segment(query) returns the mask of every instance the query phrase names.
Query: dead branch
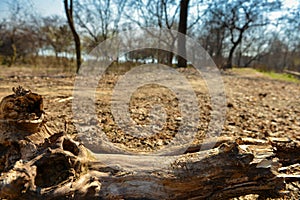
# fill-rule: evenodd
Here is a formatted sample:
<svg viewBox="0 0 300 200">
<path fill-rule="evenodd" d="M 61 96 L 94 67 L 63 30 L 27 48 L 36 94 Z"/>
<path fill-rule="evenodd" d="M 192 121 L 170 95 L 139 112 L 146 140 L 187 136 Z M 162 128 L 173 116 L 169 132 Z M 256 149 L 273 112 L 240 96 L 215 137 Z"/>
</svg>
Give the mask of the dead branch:
<svg viewBox="0 0 300 200">
<path fill-rule="evenodd" d="M 299 179 L 299 175 L 293 173 L 299 161 L 299 144 L 284 138 L 273 138 L 269 140 L 258 140 L 250 138 L 214 138 L 201 145 L 195 145 L 188 148 L 185 154 L 169 156 L 152 155 L 94 154 L 82 145 L 63 132 L 55 133 L 48 128 L 43 118 L 42 96 L 20 88 L 14 94 L 4 98 L 0 104 L 1 127 L 0 132 L 0 147 L 1 151 L 0 160 L 0 199 L 7 199 L 226 199 L 248 194 L 258 194 L 263 197 L 277 197 L 285 194 L 285 185 L 287 180 L 291 182 Z M 216 146 L 212 149 L 202 150 L 201 146 L 208 146 L 212 143 Z M 18 115 L 9 115 L 13 109 Z"/>
</svg>

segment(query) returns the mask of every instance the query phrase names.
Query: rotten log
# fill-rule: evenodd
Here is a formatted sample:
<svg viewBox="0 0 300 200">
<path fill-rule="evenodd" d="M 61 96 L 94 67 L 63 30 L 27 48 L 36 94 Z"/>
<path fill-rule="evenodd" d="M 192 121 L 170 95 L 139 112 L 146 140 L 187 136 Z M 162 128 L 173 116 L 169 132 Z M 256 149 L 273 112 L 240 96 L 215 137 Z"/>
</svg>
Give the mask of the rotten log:
<svg viewBox="0 0 300 200">
<path fill-rule="evenodd" d="M 300 73 L 295 71 L 288 70 L 284 70 L 284 73 L 291 75 L 299 79 L 300 79 Z"/>
<path fill-rule="evenodd" d="M 299 176 L 291 174 L 292 167 L 286 166 L 291 163 L 295 169 L 299 158 L 298 154 L 291 157 L 285 156 L 292 146 L 295 152 L 299 152 L 299 146 L 292 144 L 290 140 L 277 139 L 267 140 L 259 140 L 248 138 L 212 138 L 210 142 L 216 143 L 215 148 L 199 151 L 201 147 L 196 145 L 191 147 L 182 155 L 165 156 L 153 155 L 94 154 L 80 143 L 64 132 L 55 133 L 48 128 L 44 118 L 42 97 L 20 87 L 14 90 L 15 94 L 3 98 L 0 104 L 1 127 L 0 132 L 0 147 L 1 151 L 0 158 L 0 199 L 225 199 L 250 194 L 258 194 L 262 197 L 278 197 L 285 194 L 286 180 L 295 181 Z M 13 111 L 18 114 L 8 115 Z"/>
</svg>

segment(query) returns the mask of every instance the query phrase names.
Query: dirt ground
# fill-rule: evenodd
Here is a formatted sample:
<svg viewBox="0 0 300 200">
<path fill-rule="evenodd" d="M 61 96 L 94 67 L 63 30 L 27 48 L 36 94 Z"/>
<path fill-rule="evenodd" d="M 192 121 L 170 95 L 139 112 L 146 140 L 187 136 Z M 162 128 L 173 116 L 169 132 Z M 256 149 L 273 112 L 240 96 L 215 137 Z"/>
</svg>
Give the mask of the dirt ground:
<svg viewBox="0 0 300 200">
<path fill-rule="evenodd" d="M 224 124 L 220 135 L 227 136 L 236 136 L 266 139 L 270 137 L 288 137 L 294 140 L 300 140 L 300 82 L 291 82 L 275 80 L 253 70 L 243 69 L 245 70 L 228 70 L 222 74 L 226 97 L 225 109 L 226 113 Z M 94 123 L 98 124 L 112 143 L 134 151 L 151 151 L 159 149 L 166 145 L 171 144 L 176 132 L 182 121 L 179 105 L 179 101 L 175 94 L 167 88 L 157 85 L 146 85 L 137 89 L 131 97 L 129 109 L 130 116 L 135 123 L 142 127 L 151 124 L 156 115 L 152 113 L 154 104 L 158 104 L 164 107 L 165 120 L 156 127 L 158 131 L 150 136 L 145 135 L 136 136 L 122 130 L 115 122 L 111 110 L 111 100 L 114 88 L 121 76 L 114 74 L 107 74 L 99 80 L 96 96 L 96 110 L 97 116 Z M 85 121 L 85 116 L 80 119 L 74 118 L 72 104 L 75 75 L 71 72 L 64 72 L 58 69 L 42 69 L 19 67 L 10 67 L 0 66 L 0 98 L 12 93 L 11 88 L 20 85 L 42 95 L 44 99 L 44 104 L 48 125 L 56 131 L 64 130 L 76 136 L 77 132 L 74 123 L 92 123 Z M 200 122 L 197 126 L 197 131 L 193 143 L 200 143 L 206 135 L 211 116 L 212 107 L 207 86 L 195 69 L 179 69 L 178 71 L 185 76 L 192 86 L 196 95 L 199 106 L 199 116 Z M 255 199 L 254 195 L 248 199 Z M 292 188 L 298 191 L 299 188 Z"/>
</svg>

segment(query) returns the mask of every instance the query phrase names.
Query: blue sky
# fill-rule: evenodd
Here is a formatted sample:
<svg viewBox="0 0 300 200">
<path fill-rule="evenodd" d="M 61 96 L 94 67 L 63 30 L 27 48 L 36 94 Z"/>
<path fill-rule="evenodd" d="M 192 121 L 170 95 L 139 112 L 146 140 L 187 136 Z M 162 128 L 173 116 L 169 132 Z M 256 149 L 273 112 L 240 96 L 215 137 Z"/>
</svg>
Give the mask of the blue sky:
<svg viewBox="0 0 300 200">
<path fill-rule="evenodd" d="M 31 7 L 39 14 L 43 16 L 58 15 L 64 15 L 64 13 L 63 0 L 28 0 L 29 5 L 33 5 Z M 8 3 L 12 3 L 15 1 L 13 0 L 0 0 L 0 18 L 6 17 L 9 11 L 8 7 Z"/>
<path fill-rule="evenodd" d="M 38 13 L 43 16 L 58 15 L 63 15 L 64 17 L 64 13 L 63 0 L 28 0 L 29 4 L 32 5 L 32 9 L 33 9 Z M 13 0 L 0 0 L 0 18 L 7 16 L 8 12 L 7 2 L 13 3 L 15 1 Z M 284 0 L 284 7 L 287 8 L 294 8 L 299 4 L 299 0 Z M 279 15 L 280 15 L 280 13 L 276 13 Z"/>
<path fill-rule="evenodd" d="M 64 14 L 63 0 L 31 0 L 33 6 L 37 8 L 38 11 L 39 9 L 41 14 L 46 16 L 55 14 L 62 15 Z"/>
</svg>

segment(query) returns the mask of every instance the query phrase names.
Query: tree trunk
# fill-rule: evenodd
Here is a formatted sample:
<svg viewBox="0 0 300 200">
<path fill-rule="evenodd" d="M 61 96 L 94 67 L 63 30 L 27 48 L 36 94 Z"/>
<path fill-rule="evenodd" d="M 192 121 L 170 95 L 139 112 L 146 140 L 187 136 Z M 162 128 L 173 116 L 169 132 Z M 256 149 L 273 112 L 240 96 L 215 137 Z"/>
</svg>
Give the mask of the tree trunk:
<svg viewBox="0 0 300 200">
<path fill-rule="evenodd" d="M 16 31 L 14 28 L 10 36 L 11 48 L 11 53 L 10 58 L 8 64 L 9 68 L 10 67 L 14 64 L 15 64 L 15 63 L 17 56 L 17 48 L 15 42 L 15 31 Z"/>
<path fill-rule="evenodd" d="M 230 50 L 229 55 L 227 59 L 227 61 L 224 67 L 225 71 L 227 69 L 231 69 L 233 67 L 232 62 L 233 58 L 233 54 L 235 49 L 233 46 Z"/>
<path fill-rule="evenodd" d="M 279 197 L 286 193 L 285 189 L 286 183 L 299 180 L 299 175 L 296 175 L 295 166 L 300 160 L 300 144 L 286 139 L 270 138 L 268 141 L 248 138 L 213 138 L 202 145 L 207 146 L 211 143 L 216 144 L 213 149 L 199 151 L 202 147 L 197 145 L 188 148 L 185 154 L 171 156 L 108 154 L 93 154 L 81 144 L 63 132 L 55 133 L 48 128 L 43 118 L 43 102 L 41 96 L 17 87 L 14 94 L 4 98 L 0 104 L 0 147 L 1 151 L 0 162 L 0 199 L 7 199 L 189 199 L 225 199 L 250 194 L 259 194 L 262 198 L 271 197 Z M 18 107 L 20 99 L 27 107 Z"/>
<path fill-rule="evenodd" d="M 17 49 L 15 43 L 12 43 L 11 46 L 12 50 L 12 54 L 10 58 L 10 60 L 8 66 L 10 67 L 15 63 L 17 56 Z"/>
<path fill-rule="evenodd" d="M 240 30 L 238 38 L 235 42 L 234 39 L 233 29 L 232 31 L 231 29 L 231 41 L 233 45 L 230 50 L 228 58 L 226 63 L 224 67 L 225 71 L 227 69 L 229 69 L 233 67 L 232 63 L 233 57 L 234 54 L 236 49 L 241 42 L 243 37 L 243 34 L 246 29 L 245 28 L 241 30 Z"/>
<path fill-rule="evenodd" d="M 75 28 L 73 16 L 73 0 L 70 0 L 70 5 L 68 4 L 68 0 L 64 0 L 64 5 L 67 18 L 69 26 L 73 35 L 74 40 L 75 44 L 76 56 L 76 73 L 79 73 L 79 71 L 81 64 L 81 49 L 80 38 Z"/>
<path fill-rule="evenodd" d="M 174 54 L 171 50 L 169 53 L 168 51 L 168 58 L 166 59 L 168 59 L 166 64 L 169 66 L 172 66 L 173 56 L 174 58 Z M 175 46 L 176 39 L 173 38 L 172 41 L 170 48 L 170 49 L 174 50 Z"/>
<path fill-rule="evenodd" d="M 187 67 L 186 52 L 186 40 L 185 36 L 187 32 L 187 26 L 188 8 L 189 0 L 181 0 L 180 3 L 180 15 L 178 31 L 179 32 L 178 37 L 178 67 Z"/>
</svg>

